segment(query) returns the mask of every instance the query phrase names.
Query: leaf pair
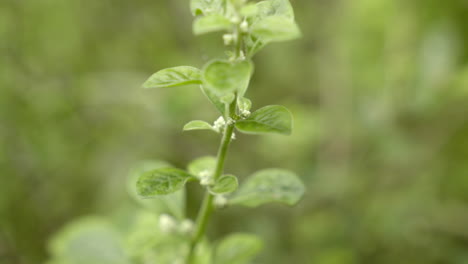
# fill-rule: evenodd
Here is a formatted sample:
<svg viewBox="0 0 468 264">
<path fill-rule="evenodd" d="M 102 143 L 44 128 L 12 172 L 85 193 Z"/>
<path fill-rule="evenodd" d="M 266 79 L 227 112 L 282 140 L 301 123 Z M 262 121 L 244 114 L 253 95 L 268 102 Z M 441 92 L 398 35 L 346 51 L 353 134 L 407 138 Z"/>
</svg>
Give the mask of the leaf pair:
<svg viewBox="0 0 468 264">
<path fill-rule="evenodd" d="M 143 85 L 144 88 L 155 88 L 172 87 L 193 84 L 204 84 L 204 86 L 219 96 L 225 95 L 232 92 L 236 92 L 241 96 L 244 94 L 248 86 L 253 69 L 253 65 L 250 61 L 232 62 L 221 60 L 215 60 L 210 62 L 205 66 L 203 71 L 191 66 L 181 66 L 165 69 L 157 72 L 150 77 Z"/>
<path fill-rule="evenodd" d="M 298 202 L 304 193 L 304 185 L 296 175 L 289 171 L 278 169 L 265 169 L 255 173 L 242 185 L 240 189 L 229 198 L 229 203 L 244 205 L 250 207 L 254 207 L 271 202 L 277 202 L 292 205 Z M 163 168 L 143 173 L 140 177 L 137 183 L 137 188 L 138 192 L 141 196 L 148 197 L 170 194 L 181 189 L 188 180 L 194 176 L 182 170 L 173 168 Z M 232 175 L 222 175 L 213 185 L 208 187 L 210 192 L 215 195 L 231 193 L 236 190 L 238 185 L 237 178 Z M 204 157 L 194 161 L 189 167 L 192 172 L 195 172 L 198 178 L 203 177 L 203 174 L 213 172 L 213 157 Z"/>
<path fill-rule="evenodd" d="M 195 179 L 202 181 L 204 176 L 212 177 L 215 169 L 216 161 L 214 157 L 207 156 L 194 160 L 188 167 L 188 172 L 180 169 L 169 167 L 159 168 L 144 172 L 140 176 L 136 184 L 137 192 L 140 196 L 147 198 L 171 194 L 180 190 L 183 188 L 187 181 Z M 212 184 L 207 189 L 213 194 L 217 195 L 230 193 L 235 191 L 239 185 L 236 177 L 232 175 L 223 175 Z"/>
</svg>

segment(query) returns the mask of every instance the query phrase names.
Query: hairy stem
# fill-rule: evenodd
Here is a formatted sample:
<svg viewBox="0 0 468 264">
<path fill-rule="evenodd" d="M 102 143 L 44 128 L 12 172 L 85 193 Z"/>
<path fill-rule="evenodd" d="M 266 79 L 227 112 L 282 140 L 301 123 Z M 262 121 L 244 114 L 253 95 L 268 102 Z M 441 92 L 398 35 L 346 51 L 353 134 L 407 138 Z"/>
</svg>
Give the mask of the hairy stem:
<svg viewBox="0 0 468 264">
<path fill-rule="evenodd" d="M 197 217 L 196 228 L 190 244 L 190 248 L 186 260 L 186 264 L 192 264 L 196 247 L 200 241 L 204 234 L 211 215 L 214 209 L 214 195 L 206 191 L 204 199 L 201 208 Z M 234 124 L 230 124 L 226 126 L 221 142 L 220 146 L 218 150 L 216 168 L 213 177 L 215 182 L 222 174 L 224 169 L 224 165 L 227 153 L 233 132 Z"/>
</svg>

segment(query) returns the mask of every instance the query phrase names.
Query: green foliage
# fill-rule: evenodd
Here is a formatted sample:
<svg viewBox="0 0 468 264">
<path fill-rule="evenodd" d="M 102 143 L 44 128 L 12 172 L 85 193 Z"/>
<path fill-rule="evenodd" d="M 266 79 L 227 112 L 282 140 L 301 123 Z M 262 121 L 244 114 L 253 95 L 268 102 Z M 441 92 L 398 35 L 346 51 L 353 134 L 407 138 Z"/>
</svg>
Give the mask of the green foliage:
<svg viewBox="0 0 468 264">
<path fill-rule="evenodd" d="M 212 175 L 214 172 L 216 165 L 216 158 L 212 156 L 205 156 L 196 159 L 189 164 L 187 170 L 188 168 L 188 172 L 195 176 L 195 177 L 200 178 L 205 174 L 206 175 Z"/>
<path fill-rule="evenodd" d="M 209 191 L 213 194 L 217 195 L 222 194 L 226 194 L 234 192 L 237 189 L 238 185 L 238 181 L 236 177 L 232 175 L 224 175 L 219 178 L 218 178 L 214 184 L 214 185 L 209 187 Z"/>
<path fill-rule="evenodd" d="M 262 241 L 255 236 L 246 234 L 233 234 L 221 241 L 216 247 L 212 247 L 203 236 L 213 211 L 231 204 L 239 204 L 253 207 L 269 202 L 277 202 L 294 205 L 304 194 L 304 186 L 296 175 L 288 171 L 274 169 L 264 170 L 255 174 L 238 190 L 238 180 L 236 176 L 224 173 L 224 165 L 230 143 L 235 139 L 234 129 L 250 134 L 260 134 L 269 133 L 290 134 L 292 127 L 291 113 L 283 106 L 266 106 L 250 114 L 252 102 L 244 96 L 247 92 L 254 69 L 251 56 L 268 42 L 290 40 L 300 36 L 299 29 L 294 21 L 292 9 L 288 1 L 269 0 L 255 4 L 242 0 L 191 0 L 191 12 L 196 16 L 192 31 L 197 35 L 219 31 L 228 31 L 223 36 L 224 43 L 230 50 L 225 53 L 229 56 L 208 61 L 201 71 L 195 67 L 181 66 L 160 70 L 154 74 L 143 84 L 143 88 L 158 88 L 197 84 L 201 86 L 202 91 L 222 115 L 212 124 L 199 120 L 189 121 L 182 130 L 211 130 L 221 134 L 222 138 L 217 157 L 207 156 L 196 159 L 188 165 L 187 171 L 175 168 L 162 161 L 145 161 L 131 170 L 128 180 L 129 195 L 144 209 L 123 221 L 123 227 L 109 221 L 108 230 L 115 230 L 116 237 L 111 237 L 106 233 L 95 231 L 97 237 L 88 237 L 89 225 L 84 228 L 69 227 L 71 235 L 64 239 L 58 236 L 60 247 L 71 247 L 71 250 L 54 249 L 54 261 L 60 261 L 64 252 L 73 251 L 76 255 L 64 257 L 66 264 L 103 263 L 125 264 L 134 261 L 141 263 L 152 262 L 162 264 L 176 263 L 197 264 L 223 263 L 228 264 L 249 264 L 262 247 Z M 195 223 L 185 217 L 185 184 L 191 180 L 196 180 L 205 191 L 205 197 Z M 92 238 L 99 243 L 109 242 L 106 246 L 81 245 L 74 249 L 75 240 L 85 241 Z M 122 246 L 118 241 L 125 241 Z"/>
<path fill-rule="evenodd" d="M 179 67 L 170 68 L 159 71 L 154 74 L 143 84 L 143 88 L 155 88 L 170 87 L 186 85 L 191 84 L 201 84 L 201 77 L 200 70 L 196 68 L 188 66 L 177 66 Z"/>
<path fill-rule="evenodd" d="M 275 133 L 283 134 L 287 135 L 291 134 L 292 128 L 292 117 L 290 111 L 286 108 L 282 106 L 266 106 L 258 110 L 251 114 L 247 119 L 241 120 L 236 123 L 236 128 L 243 133 L 252 134 Z"/>
<path fill-rule="evenodd" d="M 143 161 L 136 165 L 131 170 L 128 176 L 127 183 L 128 195 L 129 193 L 130 197 L 140 205 L 152 211 L 163 213 L 169 213 L 179 218 L 179 219 L 183 219 L 185 214 L 185 188 L 168 195 L 154 197 L 153 199 L 148 199 L 138 194 L 137 186 L 137 182 L 140 176 L 145 173 L 159 169 L 164 168 L 171 167 L 167 162 L 158 160 L 154 161 L 149 160 L 147 161 Z"/>
<path fill-rule="evenodd" d="M 252 34 L 259 38 L 263 41 L 267 42 L 292 40 L 301 36 L 298 26 L 292 21 L 286 17 L 282 16 L 268 16 L 258 22 L 252 26 Z"/>
<path fill-rule="evenodd" d="M 184 125 L 183 129 L 184 131 L 197 130 L 213 130 L 213 127 L 208 123 L 204 121 L 198 120 L 195 120 L 191 121 L 185 125 Z"/>
<path fill-rule="evenodd" d="M 221 241 L 220 241 L 215 250 L 215 263 L 236 264 L 245 264 L 250 263 L 254 256 L 260 251 L 263 246 L 262 242 L 259 238 L 255 236 L 250 234 L 240 233 L 235 233 L 228 236 Z"/>
<path fill-rule="evenodd" d="M 296 175 L 289 171 L 278 169 L 265 169 L 255 173 L 246 180 L 246 182 L 242 184 L 238 192 L 235 193 L 230 199 L 230 203 L 244 205 L 250 207 L 255 207 L 266 203 L 275 202 L 283 203 L 289 205 L 294 205 L 300 200 L 304 193 L 305 189 L 304 185 Z"/>
<path fill-rule="evenodd" d="M 248 61 L 236 62 L 232 62 L 221 60 L 214 60 L 206 65 L 203 71 L 203 84 L 209 89 L 213 91 L 218 94 L 222 95 L 231 92 L 241 91 L 245 91 L 247 86 L 249 82 L 252 71 L 252 63 Z"/>
<path fill-rule="evenodd" d="M 53 238 L 50 243 L 50 251 L 54 258 L 48 263 L 53 264 L 82 264 L 86 263 L 93 264 L 130 264 L 131 262 L 126 254 L 118 233 L 108 221 L 99 217 L 87 217 L 71 223 Z"/>
<path fill-rule="evenodd" d="M 194 34 L 198 35 L 217 31 L 229 30 L 232 26 L 231 21 L 225 17 L 221 15 L 217 14 L 212 14 L 198 18 L 194 23 L 193 26 L 193 30 Z"/>
<path fill-rule="evenodd" d="M 144 197 L 150 197 L 158 195 L 164 195 L 168 194 L 173 193 L 183 188 L 185 184 L 192 176 L 186 172 L 182 170 L 174 168 L 162 168 L 145 172 L 140 176 L 137 182 L 137 190 L 138 194 Z"/>
</svg>

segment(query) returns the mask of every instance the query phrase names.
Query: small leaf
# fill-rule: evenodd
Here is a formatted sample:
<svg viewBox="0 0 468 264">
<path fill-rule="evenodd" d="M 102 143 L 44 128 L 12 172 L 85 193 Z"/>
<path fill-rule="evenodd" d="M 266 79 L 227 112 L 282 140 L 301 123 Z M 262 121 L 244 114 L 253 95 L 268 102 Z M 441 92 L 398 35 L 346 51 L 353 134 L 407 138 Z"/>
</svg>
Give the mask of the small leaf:
<svg viewBox="0 0 468 264">
<path fill-rule="evenodd" d="M 195 120 L 188 122 L 183 128 L 184 131 L 197 130 L 213 130 L 213 127 L 208 123 L 204 121 L 198 120 Z"/>
<path fill-rule="evenodd" d="M 214 60 L 216 61 L 209 62 L 204 69 L 203 74 L 203 82 L 207 87 L 207 88 L 212 90 L 218 94 L 225 94 L 230 92 L 239 91 L 245 90 L 248 85 L 252 71 L 252 63 L 249 61 L 244 61 L 236 63 L 220 60 Z"/>
<path fill-rule="evenodd" d="M 294 19 L 294 12 L 289 0 L 269 0 L 267 1 L 262 1 L 257 3 L 258 12 L 257 12 L 259 20 L 268 16 L 283 16 L 288 18 L 292 20 Z"/>
<path fill-rule="evenodd" d="M 233 196 L 230 200 L 230 204 L 238 204 L 250 207 L 254 207 L 271 202 L 277 202 L 292 205 L 296 204 L 304 194 L 305 188 L 300 179 L 292 172 L 286 170 L 276 169 L 266 169 L 257 172 L 247 179 L 247 180 Z"/>
<path fill-rule="evenodd" d="M 127 189 L 130 196 L 140 205 L 154 212 L 163 213 L 170 213 L 180 219 L 184 218 L 185 210 L 185 190 L 183 189 L 171 194 L 167 195 L 154 197 L 153 199 L 147 199 L 138 195 L 137 187 L 137 183 L 139 176 L 146 172 L 158 169 L 163 168 L 171 167 L 171 165 L 164 161 L 154 160 L 146 160 L 138 163 L 131 169 L 127 179 Z"/>
<path fill-rule="evenodd" d="M 292 126 L 292 118 L 291 114 L 288 109 L 282 106 L 276 105 L 272 105 L 270 106 L 266 106 L 256 111 L 250 115 L 247 119 L 241 120 L 236 122 L 236 128 L 241 132 L 249 134 L 276 133 L 288 135 L 291 134 Z"/>
<path fill-rule="evenodd" d="M 223 5 L 224 0 L 191 0 L 190 5 L 192 13 L 195 16 L 213 14 L 213 13 L 218 14 L 223 14 L 224 10 Z"/>
<path fill-rule="evenodd" d="M 201 84 L 201 74 L 200 70 L 194 67 L 188 66 L 179 66 L 177 67 L 169 68 L 159 71 L 154 74 L 143 84 L 143 88 L 156 88 L 171 87 L 192 84 Z"/>
<path fill-rule="evenodd" d="M 215 182 L 214 186 L 210 187 L 209 190 L 212 194 L 225 194 L 233 192 L 237 189 L 238 185 L 238 181 L 236 177 L 232 175 L 223 175 Z"/>
<path fill-rule="evenodd" d="M 279 41 L 285 41 L 294 39 L 300 37 L 301 35 L 300 31 L 296 23 L 292 20 L 284 16 L 270 16 L 261 20 L 252 26 L 252 32 L 255 36 L 259 37 L 263 40 L 268 42 Z"/>
<path fill-rule="evenodd" d="M 213 175 L 216 165 L 216 158 L 212 156 L 203 156 L 205 157 L 201 157 L 194 160 L 189 164 L 187 169 L 189 173 L 196 177 L 196 178 L 200 179 L 203 174 Z"/>
<path fill-rule="evenodd" d="M 179 169 L 173 168 L 162 168 L 143 173 L 139 178 L 137 182 L 137 190 L 139 195 L 146 197 L 151 197 L 159 195 L 164 195 L 168 194 L 173 193 L 181 189 L 184 185 L 191 177 L 191 175 L 184 171 Z"/>
<path fill-rule="evenodd" d="M 237 102 L 238 106 L 238 107 L 241 111 L 244 110 L 249 111 L 251 109 L 252 103 L 248 98 L 243 97 L 239 97 Z"/>
<path fill-rule="evenodd" d="M 240 13 L 242 16 L 249 17 L 257 15 L 258 11 L 259 13 L 259 9 L 257 5 L 258 4 L 250 3 L 241 8 Z"/>
<path fill-rule="evenodd" d="M 223 16 L 218 14 L 211 14 L 206 16 L 200 17 L 196 19 L 193 25 L 193 31 L 195 35 L 205 34 L 206 33 L 218 31 L 228 30 L 232 28 L 232 24 L 231 24 L 230 20 Z"/>
<path fill-rule="evenodd" d="M 215 255 L 215 259 L 214 263 L 231 264 L 247 264 L 259 253 L 263 246 L 263 243 L 257 236 L 249 234 L 241 233 L 236 233 L 228 236 L 221 241 L 216 248 Z"/>
</svg>

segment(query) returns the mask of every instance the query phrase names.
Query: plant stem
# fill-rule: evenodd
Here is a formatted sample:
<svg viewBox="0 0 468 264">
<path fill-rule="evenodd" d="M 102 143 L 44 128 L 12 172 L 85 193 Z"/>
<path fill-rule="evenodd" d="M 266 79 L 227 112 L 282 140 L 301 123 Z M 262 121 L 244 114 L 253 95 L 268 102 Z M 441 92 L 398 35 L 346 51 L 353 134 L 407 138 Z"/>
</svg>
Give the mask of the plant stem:
<svg viewBox="0 0 468 264">
<path fill-rule="evenodd" d="M 213 211 L 214 207 L 213 201 L 215 196 L 206 191 L 204 199 L 201 208 L 197 217 L 196 228 L 190 244 L 190 248 L 186 260 L 186 264 L 192 264 L 195 250 L 196 247 L 200 241 L 204 234 L 211 215 Z M 232 133 L 233 135 L 234 123 L 226 126 L 221 142 L 220 146 L 218 150 L 216 168 L 213 176 L 213 180 L 216 181 L 222 174 L 224 169 L 224 165 L 227 153 L 231 141 Z"/>
</svg>

